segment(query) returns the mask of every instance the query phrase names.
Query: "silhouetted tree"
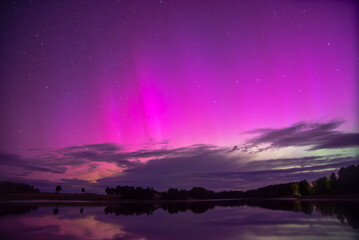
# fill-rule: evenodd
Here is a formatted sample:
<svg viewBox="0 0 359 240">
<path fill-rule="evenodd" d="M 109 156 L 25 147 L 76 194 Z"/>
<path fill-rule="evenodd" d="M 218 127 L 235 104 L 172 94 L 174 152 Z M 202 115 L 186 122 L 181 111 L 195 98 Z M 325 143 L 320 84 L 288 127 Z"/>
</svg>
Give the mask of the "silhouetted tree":
<svg viewBox="0 0 359 240">
<path fill-rule="evenodd" d="M 111 189 L 108 187 L 106 187 L 105 191 L 107 195 L 111 195 Z"/>
<path fill-rule="evenodd" d="M 123 186 L 118 185 L 116 188 L 106 188 L 106 193 L 111 194 L 121 195 L 121 198 L 126 199 L 148 200 L 151 200 L 155 198 L 156 195 L 158 199 L 158 195 L 156 191 L 151 188 L 147 188 L 145 189 L 141 187 Z"/>
<path fill-rule="evenodd" d="M 343 193 L 359 193 L 359 165 L 355 166 L 353 165 L 349 165 L 351 166 L 345 167 L 340 169 L 338 173 L 338 187 L 340 188 L 340 192 Z"/>
<path fill-rule="evenodd" d="M 300 188 L 299 183 L 295 182 L 290 185 L 291 192 L 291 196 L 295 196 L 296 197 L 301 195 L 300 192 Z"/>
<path fill-rule="evenodd" d="M 336 174 L 334 172 L 330 175 L 329 179 L 330 177 L 331 192 L 333 193 L 337 192 L 338 186 L 338 180 Z"/>
<path fill-rule="evenodd" d="M 213 191 L 210 191 L 204 188 L 200 187 L 194 187 L 189 191 L 189 195 L 194 198 L 201 199 L 208 199 L 213 197 L 214 193 Z"/>
<path fill-rule="evenodd" d="M 305 180 L 303 180 L 299 182 L 299 190 L 301 195 L 304 196 L 309 195 L 310 191 L 310 187 L 311 188 L 309 183 Z"/>
<path fill-rule="evenodd" d="M 62 189 L 60 185 L 57 185 L 55 191 L 56 189 L 56 193 L 59 193 Z"/>
<path fill-rule="evenodd" d="M 324 194 L 329 193 L 330 187 L 330 179 L 327 177 L 323 177 L 318 179 L 313 182 L 314 194 Z"/>
<path fill-rule="evenodd" d="M 333 171 L 331 175 L 330 174 L 330 179 L 332 182 L 337 181 L 337 177 Z"/>
</svg>

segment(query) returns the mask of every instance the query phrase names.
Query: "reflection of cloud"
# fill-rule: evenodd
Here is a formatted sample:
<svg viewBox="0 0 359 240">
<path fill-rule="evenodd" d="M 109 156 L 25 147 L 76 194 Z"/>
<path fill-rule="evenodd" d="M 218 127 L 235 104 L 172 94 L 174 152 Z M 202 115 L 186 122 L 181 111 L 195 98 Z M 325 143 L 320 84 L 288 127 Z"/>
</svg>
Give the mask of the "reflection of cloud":
<svg viewBox="0 0 359 240">
<path fill-rule="evenodd" d="M 359 147 L 359 133 L 349 133 L 336 130 L 343 122 L 341 121 L 333 121 L 326 123 L 310 123 L 302 122 L 294 124 L 290 127 L 279 129 L 258 129 L 248 132 L 249 133 L 259 134 L 258 136 L 248 141 L 246 145 L 241 148 L 245 151 L 258 147 L 260 152 L 261 151 L 273 148 L 277 148 L 295 146 L 307 146 L 311 147 L 310 150 L 327 149 L 332 149 L 354 147 Z M 263 144 L 269 144 L 269 146 L 263 147 L 259 146 Z"/>
<path fill-rule="evenodd" d="M 28 215 L 14 216 L 10 218 L 0 218 L 0 235 L 5 239 L 50 239 L 54 240 L 63 239 L 71 240 L 76 239 L 196 239 L 283 239 L 287 240 L 292 239 L 356 239 L 358 234 L 355 230 L 335 219 L 335 214 L 341 214 L 341 205 L 323 203 L 323 208 L 317 205 L 317 211 L 310 210 L 311 215 L 306 215 L 300 212 L 306 204 L 295 201 L 285 201 L 281 202 L 264 200 L 258 203 L 247 200 L 242 203 L 259 207 L 252 207 L 244 206 L 238 207 L 230 201 L 222 202 L 222 207 L 217 207 L 202 214 L 180 214 L 176 215 L 159 212 L 150 216 L 133 216 L 129 217 L 123 216 L 105 215 L 102 211 L 94 210 L 86 217 L 78 213 L 78 209 L 61 208 L 59 215 L 46 216 L 52 212 L 37 211 Z M 207 203 L 201 202 L 197 206 L 201 209 Z M 326 214 L 321 217 L 321 213 Z M 278 209 L 276 211 L 269 209 Z M 208 204 L 216 204 L 213 202 Z M 346 208 L 351 210 L 354 208 Z"/>
<path fill-rule="evenodd" d="M 113 223 L 108 223 L 99 221 L 93 216 L 87 216 L 83 218 L 69 219 L 61 218 L 59 214 L 59 216 L 31 217 L 23 217 L 19 219 L 20 224 L 29 228 L 33 228 L 41 226 L 44 232 L 41 234 L 46 234 L 47 237 L 46 230 L 52 234 L 56 234 L 58 239 L 62 239 L 66 236 L 68 236 L 72 239 L 125 239 L 134 238 L 133 233 L 127 233 L 121 225 Z"/>
<path fill-rule="evenodd" d="M 250 207 L 242 207 L 238 209 L 231 208 L 227 211 L 236 211 L 232 214 L 228 213 L 217 217 L 219 218 L 209 218 L 201 222 L 200 224 L 209 228 L 214 227 L 218 228 L 237 229 L 234 233 L 237 236 L 232 239 L 283 239 L 287 240 L 294 239 L 324 239 L 328 238 L 339 239 L 351 239 L 356 236 L 355 232 L 348 231 L 343 231 L 343 225 L 338 220 L 328 216 L 324 217 L 319 215 L 318 213 L 313 213 L 309 218 L 307 215 L 284 211 L 275 211 L 267 209 L 262 209 Z"/>
</svg>

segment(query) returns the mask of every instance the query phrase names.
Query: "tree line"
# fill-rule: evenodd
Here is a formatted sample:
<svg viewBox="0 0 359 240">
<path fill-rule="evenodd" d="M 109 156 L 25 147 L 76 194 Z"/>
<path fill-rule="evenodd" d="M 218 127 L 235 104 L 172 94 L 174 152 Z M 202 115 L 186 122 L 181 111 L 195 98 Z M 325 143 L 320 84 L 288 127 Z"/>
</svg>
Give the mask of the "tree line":
<svg viewBox="0 0 359 240">
<path fill-rule="evenodd" d="M 337 176 L 334 172 L 328 177 L 322 177 L 315 180 L 310 183 L 306 180 L 288 183 L 272 185 L 252 190 L 244 191 L 230 191 L 214 192 L 201 187 L 195 187 L 190 190 L 171 188 L 164 192 L 159 192 L 151 188 L 147 188 L 128 186 L 121 186 L 119 185 L 114 188 L 106 187 L 105 192 L 109 195 L 117 195 L 123 199 L 150 200 L 177 200 L 200 199 L 216 199 L 237 198 L 290 197 L 315 196 L 320 195 L 333 195 L 348 194 L 359 195 L 359 164 L 340 168 Z"/>
<path fill-rule="evenodd" d="M 119 195 L 123 199 L 149 200 L 175 200 L 198 199 L 210 199 L 216 197 L 214 192 L 201 187 L 195 187 L 188 191 L 183 189 L 179 190 L 176 188 L 169 188 L 168 191 L 163 192 L 159 192 L 151 188 L 147 188 L 128 186 L 121 186 L 119 185 L 114 188 L 106 187 L 105 192 L 109 195 Z"/>
<path fill-rule="evenodd" d="M 8 181 L 3 181 L 5 182 L 0 182 L 0 193 L 38 193 L 40 192 L 39 189 L 35 188 L 35 187 L 28 184 L 20 183 L 15 183 Z"/>
</svg>

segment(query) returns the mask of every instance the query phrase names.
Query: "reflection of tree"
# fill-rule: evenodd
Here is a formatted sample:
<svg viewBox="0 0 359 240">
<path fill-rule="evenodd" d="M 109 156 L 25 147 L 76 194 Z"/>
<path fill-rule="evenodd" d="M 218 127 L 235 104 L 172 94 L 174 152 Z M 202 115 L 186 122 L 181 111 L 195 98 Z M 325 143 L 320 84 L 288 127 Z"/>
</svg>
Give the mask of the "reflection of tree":
<svg viewBox="0 0 359 240">
<path fill-rule="evenodd" d="M 308 201 L 302 201 L 301 204 L 302 209 L 301 209 L 304 214 L 311 215 L 313 211 L 314 206 L 313 203 L 312 203 Z"/>
<path fill-rule="evenodd" d="M 130 203 L 113 206 L 109 206 L 104 209 L 105 214 L 115 214 L 116 216 L 123 215 L 127 216 L 130 215 L 142 215 L 140 214 L 152 215 L 154 211 L 160 208 L 166 211 L 171 214 L 176 214 L 180 212 L 185 212 L 188 210 L 194 213 L 203 213 L 210 209 L 212 209 L 216 206 L 215 202 L 211 201 L 201 202 L 190 202 L 181 201 L 177 202 L 163 202 L 159 203 L 133 204 Z"/>
<path fill-rule="evenodd" d="M 105 207 L 104 211 L 106 215 L 107 214 L 114 214 L 117 216 L 123 215 L 127 216 L 132 215 L 142 215 L 140 214 L 152 215 L 152 214 L 158 207 L 154 204 L 122 204 L 111 207 Z"/>
<path fill-rule="evenodd" d="M 213 201 L 200 201 L 196 202 L 186 201 L 170 202 L 148 203 L 139 203 L 141 204 L 131 203 L 123 204 L 105 207 L 104 212 L 107 214 L 115 214 L 116 216 L 125 215 L 125 216 L 132 215 L 142 215 L 140 214 L 152 215 L 154 211 L 160 208 L 171 214 L 176 214 L 188 211 L 199 214 L 203 213 L 218 206 L 227 207 L 238 207 L 245 206 L 258 207 L 273 210 L 280 210 L 297 212 L 301 212 L 308 215 L 312 214 L 314 208 L 324 216 L 328 216 L 337 217 L 342 222 L 347 221 L 349 225 L 355 228 L 359 228 L 359 207 L 356 202 L 344 202 L 322 201 L 308 201 L 276 200 L 260 200 L 247 199 L 243 200 Z"/>
<path fill-rule="evenodd" d="M 0 207 L 0 217 L 6 216 L 9 215 L 17 215 L 24 214 L 29 212 L 34 211 L 39 207 L 35 206 L 28 206 L 10 205 L 3 205 L 1 206 Z"/>
<path fill-rule="evenodd" d="M 317 211 L 321 213 L 324 216 L 336 216 L 338 220 L 340 220 L 343 224 L 345 221 L 352 227 L 356 229 L 359 229 L 359 209 L 358 202 L 336 202 L 334 205 L 333 202 L 316 202 L 315 204 Z"/>
<path fill-rule="evenodd" d="M 157 209 L 161 209 L 171 214 L 176 214 L 189 211 L 196 214 L 201 214 L 217 206 L 226 207 L 239 207 L 243 206 L 258 207 L 273 210 L 277 210 L 297 212 L 301 212 L 308 215 L 312 214 L 313 210 L 320 213 L 323 216 L 335 217 L 343 223 L 347 223 L 352 227 L 359 230 L 359 206 L 357 201 L 346 201 L 336 202 L 332 201 L 288 200 L 265 200 L 243 199 L 241 200 L 205 201 L 165 201 L 148 203 L 130 203 L 112 204 L 104 208 L 105 214 L 114 214 L 117 216 L 143 215 L 141 214 L 152 215 Z M 38 207 L 32 204 L 27 205 L 11 204 L 10 203 L 0 206 L 0 217 L 10 215 L 24 214 L 36 210 Z M 54 215 L 59 215 L 59 209 L 56 205 L 53 210 Z M 83 206 L 80 207 L 80 213 L 84 212 Z"/>
<path fill-rule="evenodd" d="M 59 213 L 59 210 L 57 206 L 53 209 L 53 214 L 56 215 Z"/>
</svg>

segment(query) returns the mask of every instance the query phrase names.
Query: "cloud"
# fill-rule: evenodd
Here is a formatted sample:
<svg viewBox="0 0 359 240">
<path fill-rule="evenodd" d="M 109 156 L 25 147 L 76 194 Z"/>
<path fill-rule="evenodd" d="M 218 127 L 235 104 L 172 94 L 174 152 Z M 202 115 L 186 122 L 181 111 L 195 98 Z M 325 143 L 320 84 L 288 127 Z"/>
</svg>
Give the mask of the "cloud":
<svg viewBox="0 0 359 240">
<path fill-rule="evenodd" d="M 199 173 L 203 173 L 221 170 L 228 171 L 238 168 L 241 160 L 244 160 L 244 157 L 232 156 L 225 153 L 229 150 L 228 149 L 206 145 L 194 145 L 184 148 L 170 149 L 162 153 L 161 157 L 157 156 L 157 157 L 135 167 L 126 169 L 120 176 L 105 178 L 98 181 L 100 184 L 107 185 L 115 185 L 119 184 L 124 185 L 147 186 L 151 186 L 161 190 L 167 189 L 168 187 L 189 188 L 196 186 L 203 186 L 211 189 L 211 186 L 207 184 L 197 177 Z"/>
<path fill-rule="evenodd" d="M 152 160 L 146 163 L 133 168 L 127 169 L 122 175 L 113 177 L 105 178 L 98 181 L 103 186 L 129 185 L 142 186 L 151 186 L 157 189 L 164 190 L 170 187 L 185 188 L 189 189 L 195 186 L 201 186 L 215 190 L 234 190 L 232 189 L 245 190 L 260 187 L 266 185 L 288 182 L 299 181 L 304 179 L 313 180 L 323 176 L 327 176 L 341 167 L 359 163 L 359 156 L 353 157 L 346 157 L 338 155 L 305 157 L 300 158 L 266 159 L 258 161 L 249 161 L 245 157 L 233 158 L 229 158 L 225 152 L 212 152 L 208 151 L 207 154 L 189 157 L 184 156 L 171 158 L 165 158 L 158 160 Z"/>
<path fill-rule="evenodd" d="M 241 149 L 236 145 L 230 150 L 226 152 L 229 153 L 236 151 Z"/>
<path fill-rule="evenodd" d="M 60 153 L 65 153 L 74 151 L 78 151 L 82 150 L 83 151 L 87 150 L 91 151 L 110 152 L 118 151 L 123 149 L 124 148 L 114 143 L 103 143 L 99 144 L 90 144 L 86 145 L 72 146 L 56 150 Z"/>
<path fill-rule="evenodd" d="M 298 181 L 305 179 L 311 181 L 320 177 L 327 176 L 332 172 L 336 172 L 339 168 L 351 165 L 355 165 L 359 163 L 359 156 L 353 157 L 335 157 L 331 158 L 313 157 L 311 161 L 310 158 L 277 159 L 270 160 L 252 161 L 244 165 L 240 170 L 234 171 L 224 171 L 210 172 L 200 175 L 204 182 L 213 179 L 214 181 L 231 180 L 234 185 L 243 189 L 248 189 L 260 187 L 266 185 L 289 182 Z M 274 165 L 278 165 L 278 163 L 282 163 L 281 168 L 270 167 Z M 312 164 L 306 164 L 309 160 Z"/>
<path fill-rule="evenodd" d="M 255 129 L 246 133 L 257 134 L 259 135 L 249 140 L 241 149 L 243 151 L 257 149 L 256 152 L 272 149 L 286 147 L 295 146 L 299 147 L 306 146 L 310 147 L 309 150 L 328 149 L 333 149 L 355 147 L 359 147 L 359 133 L 343 132 L 336 130 L 343 122 L 336 120 L 326 123 L 312 123 L 300 122 L 286 128 L 278 129 Z M 268 145 L 264 147 L 263 145 Z"/>
<path fill-rule="evenodd" d="M 61 183 L 63 189 L 79 191 L 80 187 L 84 186 L 91 191 L 101 192 L 106 186 L 129 185 L 146 187 L 150 186 L 160 190 L 164 190 L 170 187 L 185 188 L 189 189 L 195 186 L 201 186 L 215 190 L 227 190 L 234 189 L 243 190 L 260 187 L 266 185 L 300 180 L 304 179 L 313 180 L 320 176 L 325 176 L 341 167 L 359 163 L 358 156 L 350 157 L 338 154 L 334 155 L 301 157 L 297 158 L 265 159 L 253 161 L 249 156 L 237 150 L 237 154 L 227 154 L 240 148 L 235 146 L 231 149 L 210 145 L 198 144 L 180 148 L 142 149 L 135 151 L 123 151 L 121 147 L 116 148 L 98 147 L 85 151 L 80 146 L 70 147 L 60 151 L 54 150 L 44 153 L 41 158 L 31 159 L 24 159 L 14 155 L 0 154 L 0 164 L 4 166 L 4 171 L 8 173 L 7 167 L 18 167 L 17 174 L 12 178 L 25 179 L 34 183 L 36 187 L 42 187 L 52 192 L 55 184 Z M 38 179 L 44 174 L 38 174 L 46 171 L 50 174 L 48 179 Z"/>
<path fill-rule="evenodd" d="M 35 171 L 53 173 L 63 173 L 66 171 L 66 167 L 58 167 L 54 168 L 35 165 L 32 163 L 31 159 L 23 159 L 15 155 L 2 153 L 0 151 L 0 166 L 4 167 L 8 166 L 15 167 L 20 167 L 23 169 L 30 171 Z"/>
<path fill-rule="evenodd" d="M 137 178 L 144 179 L 148 170 L 160 177 L 164 175 L 173 175 L 190 171 L 193 169 L 206 169 L 210 170 L 219 168 L 226 169 L 223 161 L 225 153 L 228 149 L 212 145 L 198 144 L 186 147 L 176 148 L 144 149 L 133 151 L 124 151 L 122 146 L 117 147 L 112 144 L 103 144 L 76 146 L 71 146 L 66 148 L 51 150 L 45 149 L 39 157 L 25 159 L 15 155 L 0 154 L 0 165 L 4 166 L 2 169 L 7 177 L 24 177 L 35 180 L 48 180 L 54 182 L 61 182 L 65 184 L 74 183 L 79 185 L 78 181 L 92 182 L 93 183 L 98 180 L 119 175 L 126 175 L 126 179 Z M 39 172 L 45 172 L 52 173 L 49 175 L 39 174 Z M 227 164 L 232 163 L 230 160 Z"/>
<path fill-rule="evenodd" d="M 254 149 L 258 152 L 268 149 L 279 149 L 285 147 L 306 147 L 310 150 L 325 149 L 337 149 L 358 146 L 358 133 L 348 133 L 337 130 L 343 121 L 333 121 L 326 123 L 312 123 L 300 122 L 286 128 L 278 129 L 259 129 L 249 132 L 257 135 L 242 146 L 235 145 L 231 148 L 221 147 L 215 145 L 197 144 L 191 146 L 175 148 L 170 148 L 167 141 L 163 144 L 153 143 L 152 147 L 148 143 L 143 149 L 129 151 L 125 146 L 120 146 L 113 143 L 107 143 L 71 146 L 59 149 L 37 149 L 40 155 L 35 158 L 24 158 L 15 155 L 0 153 L 0 169 L 2 178 L 6 177 L 19 180 L 27 179 L 48 189 L 52 190 L 53 184 L 61 182 L 65 189 L 77 189 L 81 186 L 100 192 L 107 186 L 126 185 L 141 186 L 145 187 L 150 186 L 163 191 L 169 187 L 185 188 L 189 189 L 195 186 L 201 186 L 215 190 L 222 190 L 237 189 L 242 190 L 259 187 L 266 185 L 305 179 L 312 180 L 322 176 L 326 176 L 341 167 L 359 163 L 358 157 L 344 153 L 321 156 L 290 157 L 277 159 L 266 158 L 259 160 L 253 160 L 254 155 L 245 153 Z"/>
</svg>

